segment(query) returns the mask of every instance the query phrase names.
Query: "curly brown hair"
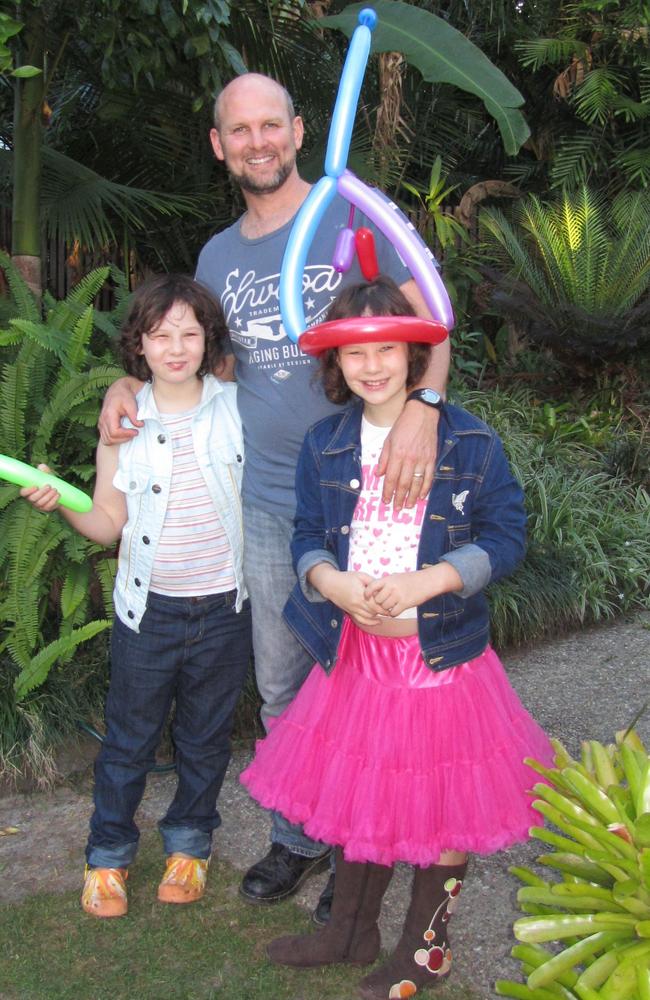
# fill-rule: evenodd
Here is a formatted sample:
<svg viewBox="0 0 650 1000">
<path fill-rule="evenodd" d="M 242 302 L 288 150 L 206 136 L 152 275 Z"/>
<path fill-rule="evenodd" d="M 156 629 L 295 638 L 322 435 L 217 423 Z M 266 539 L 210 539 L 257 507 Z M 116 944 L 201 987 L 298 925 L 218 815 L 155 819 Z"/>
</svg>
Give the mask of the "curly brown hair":
<svg viewBox="0 0 650 1000">
<path fill-rule="evenodd" d="M 209 290 L 186 274 L 161 274 L 148 279 L 137 288 L 121 331 L 118 345 L 122 364 L 126 372 L 142 381 L 150 380 L 152 375 L 149 365 L 141 353 L 143 336 L 156 328 L 175 302 L 181 302 L 193 309 L 197 320 L 205 333 L 205 346 L 203 358 L 197 374 L 201 376 L 213 372 L 223 359 L 228 338 L 228 331 L 221 305 Z"/>
<path fill-rule="evenodd" d="M 379 275 L 371 281 L 348 286 L 337 296 L 327 313 L 326 321 L 336 320 L 365 315 L 414 316 L 415 311 L 394 281 L 389 276 Z M 331 403 L 344 404 L 355 398 L 344 379 L 339 365 L 338 348 L 330 348 L 321 355 L 318 373 L 326 397 Z M 431 345 L 424 343 L 408 343 L 407 389 L 421 380 L 428 366 L 431 352 Z"/>
</svg>

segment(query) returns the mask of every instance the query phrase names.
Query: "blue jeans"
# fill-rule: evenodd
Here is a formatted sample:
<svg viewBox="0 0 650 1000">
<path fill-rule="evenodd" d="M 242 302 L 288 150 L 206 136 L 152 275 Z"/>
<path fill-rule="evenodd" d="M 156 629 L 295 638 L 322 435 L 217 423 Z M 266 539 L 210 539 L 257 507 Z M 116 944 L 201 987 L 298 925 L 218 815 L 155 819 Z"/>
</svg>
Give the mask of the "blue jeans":
<svg viewBox="0 0 650 1000">
<path fill-rule="evenodd" d="M 212 832 L 221 822 L 215 805 L 230 758 L 230 740 L 235 708 L 245 680 L 251 652 L 250 606 L 247 600 L 239 614 L 234 611 L 235 591 L 196 598 L 179 598 L 150 593 L 138 634 L 116 619 L 111 636 L 111 677 L 106 706 L 106 736 L 95 764 L 94 810 L 86 852 L 87 863 L 96 867 L 126 867 L 135 857 L 140 834 L 133 819 L 145 789 L 147 772 L 152 768 L 163 727 L 175 698 L 172 734 L 176 749 L 177 790 L 165 816 L 159 824 L 165 853 L 181 852 L 204 859 L 210 856 Z"/>
<path fill-rule="evenodd" d="M 244 574 L 251 602 L 253 621 L 253 645 L 257 686 L 263 702 L 261 716 L 266 729 L 269 719 L 279 716 L 294 698 L 313 666 L 313 660 L 285 624 L 282 615 L 284 605 L 296 581 L 290 553 L 290 544 L 293 532 L 292 518 L 278 516 L 244 503 Z M 306 836 L 299 825 L 291 824 L 281 814 L 273 812 L 271 842 L 282 844 L 298 854 L 315 858 L 326 850 L 325 845 Z"/>
</svg>

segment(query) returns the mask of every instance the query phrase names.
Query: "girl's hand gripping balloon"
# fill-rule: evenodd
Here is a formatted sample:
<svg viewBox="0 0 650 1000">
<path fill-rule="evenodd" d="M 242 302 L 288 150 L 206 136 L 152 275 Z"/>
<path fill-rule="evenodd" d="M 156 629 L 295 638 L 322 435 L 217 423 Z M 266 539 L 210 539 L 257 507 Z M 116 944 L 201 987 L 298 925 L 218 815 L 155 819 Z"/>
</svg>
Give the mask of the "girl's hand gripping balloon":
<svg viewBox="0 0 650 1000">
<path fill-rule="evenodd" d="M 92 507 L 92 499 L 85 493 L 49 472 L 35 468 L 23 462 L 7 456 L 0 455 L 0 478 L 22 487 L 32 487 L 39 488 L 45 486 L 50 486 L 60 494 L 59 504 L 79 513 L 84 513 L 90 511 Z"/>
</svg>

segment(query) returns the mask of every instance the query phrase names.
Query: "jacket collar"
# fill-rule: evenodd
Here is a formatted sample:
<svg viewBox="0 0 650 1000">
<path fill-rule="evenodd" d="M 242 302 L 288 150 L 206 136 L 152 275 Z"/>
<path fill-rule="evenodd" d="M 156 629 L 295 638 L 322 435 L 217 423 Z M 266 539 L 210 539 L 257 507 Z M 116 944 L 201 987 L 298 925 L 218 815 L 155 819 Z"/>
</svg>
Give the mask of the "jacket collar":
<svg viewBox="0 0 650 1000">
<path fill-rule="evenodd" d="M 336 425 L 334 432 L 323 449 L 323 454 L 334 454 L 351 449 L 358 448 L 360 440 L 363 405 L 360 400 L 345 409 Z"/>
<path fill-rule="evenodd" d="M 462 409 L 448 403 L 442 408 L 438 428 L 438 451 L 436 465 L 444 460 L 458 443 L 459 436 L 470 434 L 490 434 L 489 428 L 485 424 Z M 324 454 L 332 455 L 357 447 L 360 440 L 363 405 L 360 401 L 352 404 L 344 410 L 323 450 Z"/>
<path fill-rule="evenodd" d="M 143 420 L 151 419 L 160 421 L 160 415 L 154 399 L 152 382 L 147 382 L 139 392 L 136 397 L 138 405 L 138 419 Z M 224 391 L 219 380 L 211 375 L 205 375 L 203 379 L 202 394 L 196 410 L 196 414 L 217 395 Z"/>
</svg>

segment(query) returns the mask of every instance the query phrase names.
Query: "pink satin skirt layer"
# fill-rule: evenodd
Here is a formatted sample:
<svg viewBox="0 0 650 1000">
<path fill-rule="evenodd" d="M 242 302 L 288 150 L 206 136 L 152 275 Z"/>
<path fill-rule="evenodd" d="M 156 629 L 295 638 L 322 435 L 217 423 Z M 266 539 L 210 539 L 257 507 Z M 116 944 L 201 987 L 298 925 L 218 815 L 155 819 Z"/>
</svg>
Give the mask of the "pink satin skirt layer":
<svg viewBox="0 0 650 1000">
<path fill-rule="evenodd" d="M 527 792 L 538 776 L 522 762 L 528 755 L 549 766 L 553 751 L 545 734 L 522 706 L 495 652 L 489 646 L 480 657 L 437 674 L 424 666 L 417 637 L 387 638 L 371 636 L 345 620 L 337 665 L 329 676 L 316 664 L 296 698 L 257 746 L 255 758 L 240 779 L 260 804 L 302 824 L 309 837 L 343 847 L 346 860 L 391 865 L 398 860 L 428 867 L 447 849 L 489 854 L 528 838 L 528 828 L 539 821 Z"/>
</svg>

